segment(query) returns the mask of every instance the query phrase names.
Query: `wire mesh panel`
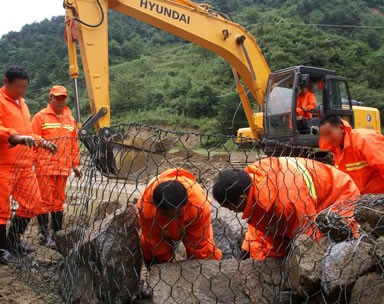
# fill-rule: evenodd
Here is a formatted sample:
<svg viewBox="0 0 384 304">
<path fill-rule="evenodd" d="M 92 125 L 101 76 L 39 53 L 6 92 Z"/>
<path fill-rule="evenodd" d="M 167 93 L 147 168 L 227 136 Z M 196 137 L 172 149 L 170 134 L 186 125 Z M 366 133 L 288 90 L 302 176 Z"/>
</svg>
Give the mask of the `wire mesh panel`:
<svg viewBox="0 0 384 304">
<path fill-rule="evenodd" d="M 8 229 L 19 278 L 31 286 L 44 303 L 367 303 L 382 303 L 384 255 L 384 197 L 380 195 L 361 196 L 349 177 L 335 168 L 313 160 L 312 150 L 271 143 L 254 142 L 246 148 L 240 148 L 233 137 L 166 130 L 139 124 L 121 124 L 75 141 L 72 137 L 52 140 L 58 148 L 56 155 L 37 146 L 32 154 L 28 149 L 18 149 L 18 161 L 32 156 L 33 165 L 25 166 L 25 162 L 16 162 L 9 175 L 13 217 Z"/>
</svg>

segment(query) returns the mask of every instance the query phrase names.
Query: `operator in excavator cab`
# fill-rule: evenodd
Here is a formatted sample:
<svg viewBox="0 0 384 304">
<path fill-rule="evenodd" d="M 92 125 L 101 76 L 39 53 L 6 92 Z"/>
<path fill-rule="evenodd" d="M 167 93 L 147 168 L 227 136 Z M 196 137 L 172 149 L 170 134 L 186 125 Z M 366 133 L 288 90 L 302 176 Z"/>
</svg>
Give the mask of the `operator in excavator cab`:
<svg viewBox="0 0 384 304">
<path fill-rule="evenodd" d="M 301 85 L 300 87 L 301 89 L 297 99 L 296 114 L 296 119 L 297 121 L 305 119 L 311 119 L 312 117 L 312 112 L 316 107 L 317 103 L 315 94 L 311 91 L 313 91 L 312 85 L 308 84 L 309 85 Z"/>
<path fill-rule="evenodd" d="M 213 231 L 211 221 L 211 204 L 205 192 L 197 182 L 194 176 L 189 172 L 180 168 L 176 168 L 167 170 L 152 179 L 145 190 L 138 203 L 139 215 L 139 223 L 141 230 L 141 242 L 143 255 L 146 266 L 149 267 L 154 264 L 171 262 L 174 258 L 175 254 L 174 252 L 178 242 L 183 242 L 188 259 L 206 259 L 221 260 L 222 252 L 216 246 L 213 236 Z"/>
</svg>

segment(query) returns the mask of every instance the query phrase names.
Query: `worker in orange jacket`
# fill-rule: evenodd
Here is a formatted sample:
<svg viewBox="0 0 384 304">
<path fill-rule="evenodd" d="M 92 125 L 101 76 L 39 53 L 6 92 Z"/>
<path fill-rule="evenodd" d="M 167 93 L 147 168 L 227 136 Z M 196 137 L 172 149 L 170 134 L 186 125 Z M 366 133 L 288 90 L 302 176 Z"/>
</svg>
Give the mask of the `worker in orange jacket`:
<svg viewBox="0 0 384 304">
<path fill-rule="evenodd" d="M 376 131 L 365 129 L 352 129 L 348 122 L 341 120 L 337 115 L 330 115 L 323 118 L 320 123 L 320 136 L 319 145 L 322 150 L 328 150 L 332 152 L 334 156 L 334 163 L 338 169 L 348 174 L 353 180 L 362 194 L 375 193 L 384 193 L 384 136 Z"/>
<path fill-rule="evenodd" d="M 299 94 L 297 99 L 296 112 L 296 119 L 298 120 L 307 119 L 311 119 L 313 114 L 310 112 L 316 108 L 316 99 L 315 94 L 313 94 L 310 90 L 310 85 L 301 85 L 301 90 Z"/>
<path fill-rule="evenodd" d="M 356 237 L 357 225 L 353 218 L 354 210 L 352 201 L 360 194 L 356 186 L 348 175 L 330 166 L 311 160 L 300 158 L 276 158 L 270 157 L 258 161 L 242 170 L 236 169 L 225 169 L 219 174 L 213 187 L 213 196 L 222 206 L 236 212 L 243 212 L 243 219 L 248 219 L 248 232 L 243 243 L 243 248 L 252 259 L 264 259 L 268 257 L 280 257 L 285 256 L 295 233 L 299 231 L 308 234 L 316 241 L 322 235 L 313 224 L 318 213 L 327 208 L 341 216 L 351 228 Z"/>
<path fill-rule="evenodd" d="M 141 241 L 144 260 L 147 266 L 157 263 L 171 262 L 174 257 L 174 249 L 177 242 L 182 241 L 185 246 L 188 259 L 209 259 L 220 260 L 222 256 L 221 252 L 216 246 L 214 241 L 210 215 L 211 213 L 211 204 L 208 199 L 206 194 L 190 172 L 179 168 L 177 169 L 169 169 L 151 180 L 145 190 L 138 203 L 139 213 L 139 222 L 141 229 Z"/>
<path fill-rule="evenodd" d="M 67 91 L 65 87 L 56 85 L 51 88 L 50 92 L 49 103 L 46 108 L 37 113 L 33 118 L 32 123 L 32 130 L 36 134 L 55 143 L 58 149 L 58 153 L 53 156 L 46 152 L 41 153 L 37 156 L 36 163 L 36 170 L 42 197 L 42 203 L 38 219 L 41 237 L 40 244 L 49 248 L 55 248 L 54 234 L 62 228 L 63 215 L 65 199 L 65 189 L 68 177 L 73 169 L 76 178 L 81 178 L 81 172 L 78 167 L 79 165 L 79 149 L 77 141 L 77 129 L 75 120 L 72 115 L 71 110 L 67 107 L 66 102 L 68 95 Z M 53 234 L 51 238 L 49 231 L 49 213 L 51 216 L 51 226 Z"/>
<path fill-rule="evenodd" d="M 32 132 L 29 110 L 23 98 L 27 90 L 29 79 L 27 73 L 22 69 L 17 67 L 13 67 L 8 69 L 3 79 L 4 85 L 0 90 L 0 190 L 0 263 L 5 264 L 14 262 L 13 254 L 27 254 L 33 251 L 33 248 L 21 242 L 20 238 L 26 229 L 31 218 L 38 214 L 41 199 L 36 176 L 32 168 L 34 160 L 34 152 L 32 148 L 43 148 L 55 153 L 56 148 L 54 144 L 43 140 Z M 14 200 L 18 202 L 19 207 L 13 217 L 9 228 L 8 235 L 6 233 L 6 225 L 8 220 L 11 216 L 10 195 L 12 195 Z"/>
</svg>

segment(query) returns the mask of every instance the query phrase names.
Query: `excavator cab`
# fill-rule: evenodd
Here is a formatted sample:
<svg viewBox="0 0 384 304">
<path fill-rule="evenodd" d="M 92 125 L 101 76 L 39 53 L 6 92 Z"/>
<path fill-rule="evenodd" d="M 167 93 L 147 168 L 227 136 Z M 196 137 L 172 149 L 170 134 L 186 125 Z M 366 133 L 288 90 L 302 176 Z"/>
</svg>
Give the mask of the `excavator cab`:
<svg viewBox="0 0 384 304">
<path fill-rule="evenodd" d="M 264 135 L 266 139 L 299 146 L 305 146 L 314 147 L 318 146 L 318 132 L 320 119 L 329 114 L 335 114 L 340 116 L 354 126 L 354 118 L 347 80 L 337 76 L 334 71 L 312 67 L 302 66 L 296 66 L 275 72 L 270 75 L 266 91 L 264 107 Z M 315 105 L 305 113 L 305 116 L 299 116 L 298 103 L 299 94 L 302 87 L 305 87 L 316 100 Z"/>
</svg>

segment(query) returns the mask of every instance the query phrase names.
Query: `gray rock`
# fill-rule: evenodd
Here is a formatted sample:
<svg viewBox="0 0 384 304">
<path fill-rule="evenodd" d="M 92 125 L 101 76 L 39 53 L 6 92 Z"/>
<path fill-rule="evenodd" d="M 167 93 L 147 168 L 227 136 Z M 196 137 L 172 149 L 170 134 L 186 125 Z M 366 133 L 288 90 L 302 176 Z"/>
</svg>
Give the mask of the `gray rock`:
<svg viewBox="0 0 384 304">
<path fill-rule="evenodd" d="M 212 202 L 212 208 L 211 217 L 215 243 L 221 250 L 223 254 L 222 260 L 234 258 L 240 258 L 241 251 L 241 247 L 245 232 L 247 228 L 246 221 L 242 220 L 240 215 L 236 213 L 229 210 L 225 208 L 220 207 L 217 202 Z"/>
<path fill-rule="evenodd" d="M 91 218 L 90 224 L 103 219 L 107 216 L 112 214 L 118 210 L 118 209 L 122 208 L 124 204 L 116 200 L 114 201 L 104 201 L 99 204 L 93 214 Z"/>
<path fill-rule="evenodd" d="M 353 240 L 355 241 L 337 243 L 330 246 L 325 254 L 322 265 L 321 278 L 325 294 L 332 299 L 338 297 L 342 292 L 348 294 L 355 281 L 361 276 L 375 269 L 375 259 L 369 254 L 372 250 L 373 246 L 369 243 Z"/>
<path fill-rule="evenodd" d="M 137 227 L 136 208 L 131 203 L 125 208 L 119 209 L 112 215 L 107 216 L 104 220 L 97 222 L 85 231 L 83 236 L 71 250 L 61 266 L 60 275 L 63 283 L 61 293 L 65 301 L 72 303 L 129 303 L 135 295 L 139 294 L 140 278 L 140 273 L 142 264 L 142 260 L 139 237 Z"/>
<path fill-rule="evenodd" d="M 356 206 L 355 211 L 355 217 L 361 227 L 366 233 L 371 234 L 377 237 L 384 236 L 384 195 L 364 195 L 359 201 Z"/>
<path fill-rule="evenodd" d="M 373 249 L 372 254 L 378 259 L 380 264 L 384 267 L 384 237 L 381 237 L 376 240 L 375 239 L 375 244 L 373 247 Z"/>
<path fill-rule="evenodd" d="M 177 263 L 162 264 L 153 266 L 150 273 L 150 285 L 153 290 L 153 303 L 160 303 L 267 303 L 278 302 L 279 296 L 279 289 L 281 278 L 281 259 L 268 259 L 264 261 L 249 260 L 240 262 L 234 259 L 231 259 L 220 262 L 211 260 L 194 260 Z"/>
<path fill-rule="evenodd" d="M 353 287 L 349 302 L 351 304 L 384 304 L 384 278 L 380 275 L 376 273 L 370 273 L 358 279 Z"/>
<path fill-rule="evenodd" d="M 321 267 L 324 256 L 327 249 L 328 243 L 325 238 L 321 239 L 317 244 L 308 236 L 303 234 L 297 237 L 292 245 L 290 252 L 287 259 L 285 270 L 286 276 L 288 279 L 288 286 L 294 289 L 298 294 L 304 298 L 312 297 L 321 290 L 321 280 L 320 282 Z"/>
<path fill-rule="evenodd" d="M 82 238 L 86 228 L 84 225 L 76 225 L 57 232 L 55 236 L 55 241 L 57 249 L 58 252 L 65 257 L 69 254 L 70 251 L 78 241 Z"/>
<path fill-rule="evenodd" d="M 344 221 L 340 215 L 327 209 L 326 209 L 317 214 L 315 222 L 319 229 L 323 235 L 327 237 L 336 242 L 340 242 L 348 240 L 353 239 L 353 233 L 349 225 Z"/>
<path fill-rule="evenodd" d="M 214 239 L 217 247 L 222 251 L 222 259 L 224 260 L 233 258 L 240 259 L 241 248 L 239 245 L 239 240 L 241 237 L 241 233 L 235 233 L 229 224 L 223 220 L 219 218 L 212 219 L 212 226 L 214 235 Z"/>
</svg>

